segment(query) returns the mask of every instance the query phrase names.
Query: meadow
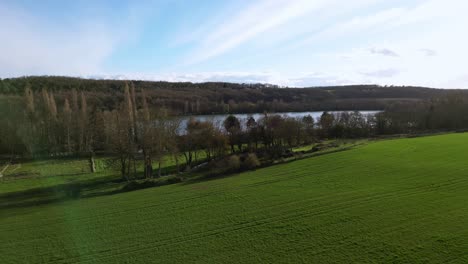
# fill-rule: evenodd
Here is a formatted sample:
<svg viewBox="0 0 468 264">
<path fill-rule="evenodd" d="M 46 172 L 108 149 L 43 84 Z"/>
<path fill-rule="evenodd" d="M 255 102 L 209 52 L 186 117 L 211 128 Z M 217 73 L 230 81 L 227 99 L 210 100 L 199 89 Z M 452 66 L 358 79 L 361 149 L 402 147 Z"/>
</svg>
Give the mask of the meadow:
<svg viewBox="0 0 468 264">
<path fill-rule="evenodd" d="M 377 141 L 344 151 L 327 154 L 215 179 L 192 181 L 134 191 L 93 196 L 74 200 L 38 204 L 28 203 L 11 206 L 5 195 L 41 186 L 50 186 L 71 180 L 96 180 L 88 174 L 81 174 L 79 161 L 74 161 L 76 172 L 64 171 L 63 167 L 45 167 L 39 178 L 0 183 L 0 252 L 3 263 L 277 263 L 468 263 L 468 133 L 457 133 L 437 136 Z M 35 164 L 24 164 L 24 170 Z M 99 177 L 112 177 L 103 172 Z"/>
</svg>

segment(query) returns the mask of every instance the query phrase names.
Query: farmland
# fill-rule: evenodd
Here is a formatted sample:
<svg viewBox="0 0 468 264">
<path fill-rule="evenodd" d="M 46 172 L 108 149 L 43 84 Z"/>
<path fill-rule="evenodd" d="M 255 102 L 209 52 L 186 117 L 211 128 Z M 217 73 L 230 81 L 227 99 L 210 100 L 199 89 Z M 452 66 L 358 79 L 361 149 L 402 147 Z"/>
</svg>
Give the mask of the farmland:
<svg viewBox="0 0 468 264">
<path fill-rule="evenodd" d="M 36 205 L 22 204 L 11 207 L 3 194 L 44 185 L 42 179 L 47 180 L 46 186 L 64 182 L 71 177 L 83 177 L 61 168 L 45 169 L 39 178 L 20 180 L 21 184 L 2 182 L 0 217 L 0 251 L 3 263 L 185 263 L 189 262 L 210 263 L 353 263 L 468 263 L 468 134 L 457 133 L 431 137 L 378 141 L 345 151 L 300 160 L 217 179 L 194 181 L 122 193 L 116 193 L 60 202 Z M 92 176 L 84 174 L 84 180 L 92 180 Z M 45 177 L 48 170 L 52 175 Z"/>
</svg>

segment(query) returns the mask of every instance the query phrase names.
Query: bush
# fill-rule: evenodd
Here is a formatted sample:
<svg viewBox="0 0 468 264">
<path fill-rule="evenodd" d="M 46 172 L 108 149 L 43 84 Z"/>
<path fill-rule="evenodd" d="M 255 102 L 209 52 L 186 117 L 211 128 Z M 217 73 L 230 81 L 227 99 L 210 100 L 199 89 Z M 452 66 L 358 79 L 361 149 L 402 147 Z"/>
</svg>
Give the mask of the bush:
<svg viewBox="0 0 468 264">
<path fill-rule="evenodd" d="M 321 150 L 324 149 L 324 144 L 318 144 L 312 148 L 311 152 L 316 152 Z"/>
<path fill-rule="evenodd" d="M 130 191 L 138 190 L 152 187 L 155 185 L 154 182 L 150 181 L 143 181 L 139 182 L 135 181 L 131 181 L 123 186 L 121 190 L 125 192 Z"/>
<path fill-rule="evenodd" d="M 298 159 L 299 159 L 303 158 L 304 154 L 304 151 L 299 151 L 301 152 L 297 152 L 295 155 L 295 158 Z"/>
<path fill-rule="evenodd" d="M 132 191 L 149 188 L 161 186 L 178 183 L 183 182 L 183 177 L 179 176 L 167 176 L 169 177 L 165 177 L 154 179 L 149 179 L 132 181 L 125 184 L 119 192 L 125 192 Z"/>
<path fill-rule="evenodd" d="M 243 163 L 243 166 L 245 169 L 252 170 L 260 166 L 261 164 L 257 157 L 258 156 L 254 153 L 249 153 L 246 157 Z"/>
<path fill-rule="evenodd" d="M 183 180 L 183 178 L 179 176 L 176 176 L 172 177 L 168 177 L 167 179 L 167 183 L 171 184 L 178 183 L 182 182 Z"/>
<path fill-rule="evenodd" d="M 231 155 L 233 156 L 228 157 L 226 161 L 226 170 L 231 171 L 236 171 L 240 169 L 241 164 L 239 156 L 235 155 Z"/>
</svg>

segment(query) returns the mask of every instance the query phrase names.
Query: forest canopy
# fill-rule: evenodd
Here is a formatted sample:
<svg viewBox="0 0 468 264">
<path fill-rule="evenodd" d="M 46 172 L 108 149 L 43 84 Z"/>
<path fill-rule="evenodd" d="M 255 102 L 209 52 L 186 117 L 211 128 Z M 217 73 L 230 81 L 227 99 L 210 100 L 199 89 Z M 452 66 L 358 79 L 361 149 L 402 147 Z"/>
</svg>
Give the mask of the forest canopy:
<svg viewBox="0 0 468 264">
<path fill-rule="evenodd" d="M 395 103 L 418 102 L 436 97 L 442 97 L 455 94 L 459 96 L 468 97 L 468 91 L 405 86 L 352 85 L 346 86 L 295 88 L 280 87 L 268 84 L 243 84 L 219 82 L 196 83 L 182 82 L 105 80 L 50 76 L 38 76 L 7 79 L 0 80 L 0 93 L 4 99 L 12 100 L 23 96 L 25 87 L 29 86 L 33 93 L 39 93 L 43 89 L 53 92 L 58 105 L 63 105 L 65 98 L 70 97 L 72 90 L 83 92 L 91 104 L 103 110 L 114 110 L 124 99 L 124 92 L 125 84 L 130 82 L 136 87 L 137 92 L 144 88 L 150 106 L 164 107 L 176 115 L 227 113 L 249 113 L 302 111 L 361 110 L 382 110 Z"/>
</svg>

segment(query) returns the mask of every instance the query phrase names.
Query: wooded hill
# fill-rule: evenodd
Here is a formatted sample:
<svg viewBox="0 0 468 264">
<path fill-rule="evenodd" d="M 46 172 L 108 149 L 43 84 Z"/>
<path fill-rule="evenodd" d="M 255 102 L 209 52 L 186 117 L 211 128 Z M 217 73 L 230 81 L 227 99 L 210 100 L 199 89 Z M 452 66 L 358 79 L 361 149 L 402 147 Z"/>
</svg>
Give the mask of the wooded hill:
<svg viewBox="0 0 468 264">
<path fill-rule="evenodd" d="M 49 76 L 39 76 L 37 77 L 25 77 L 0 80 L 0 93 L 4 99 L 10 100 L 19 99 L 24 95 L 24 89 L 28 83 L 34 93 L 38 93 L 44 88 L 55 94 L 58 106 L 62 104 L 65 98 L 69 96 L 73 89 L 84 92 L 92 104 L 102 109 L 114 109 L 124 98 L 123 92 L 126 82 L 133 83 L 138 94 L 143 88 L 147 94 L 150 107 L 164 107 L 170 109 L 173 114 L 197 114 L 271 112 L 303 111 L 346 110 L 382 110 L 396 102 L 401 103 L 416 102 L 454 95 L 468 97 L 468 91 L 464 90 L 436 89 L 406 86 L 393 86 L 361 85 L 297 88 L 281 88 L 277 86 L 268 84 L 244 84 L 217 82 L 196 83 L 182 82 L 104 80 Z"/>
</svg>

